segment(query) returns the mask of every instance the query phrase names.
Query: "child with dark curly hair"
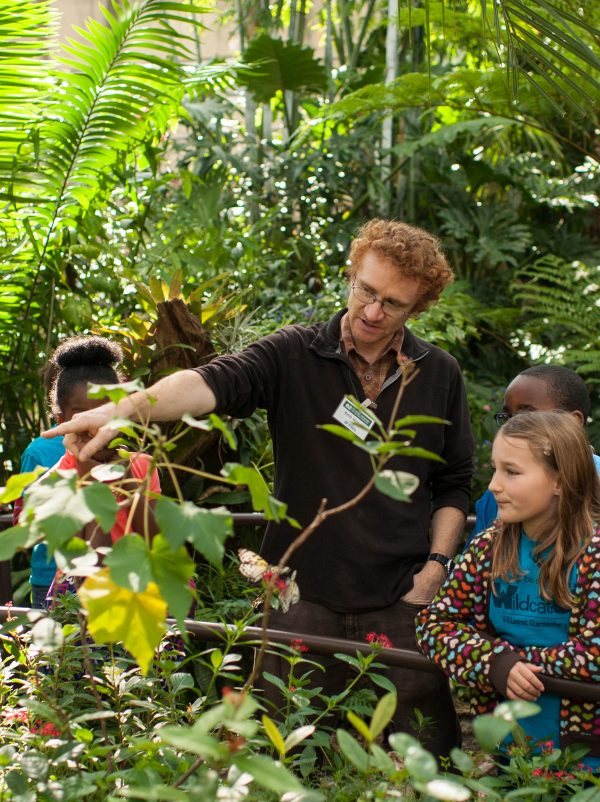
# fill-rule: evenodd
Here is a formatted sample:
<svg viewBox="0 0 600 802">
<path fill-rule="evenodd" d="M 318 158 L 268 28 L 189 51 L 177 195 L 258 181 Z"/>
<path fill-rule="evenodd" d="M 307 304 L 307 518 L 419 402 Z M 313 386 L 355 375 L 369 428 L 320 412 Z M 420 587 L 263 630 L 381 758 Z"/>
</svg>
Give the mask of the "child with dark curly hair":
<svg viewBox="0 0 600 802">
<path fill-rule="evenodd" d="M 70 421 L 76 414 L 93 409 L 104 403 L 106 399 L 92 399 L 87 396 L 88 383 L 104 385 L 121 383 L 124 377 L 117 367 L 123 358 L 121 348 L 115 343 L 104 337 L 89 335 L 69 338 L 57 347 L 50 361 L 54 369 L 53 378 L 49 393 L 49 399 L 53 415 L 59 422 Z M 95 520 L 86 525 L 80 535 L 94 548 L 111 545 L 132 530 L 153 537 L 157 530 L 153 509 L 154 501 L 141 494 L 131 493 L 124 494 L 115 488 L 119 508 L 115 522 L 110 532 L 104 532 Z M 87 461 L 81 461 L 67 451 L 51 469 L 75 469 L 83 479 L 95 481 L 94 468 L 104 463 L 116 461 L 118 457 L 115 449 L 104 448 Z M 146 478 L 151 467 L 151 460 L 148 455 L 140 453 L 129 453 L 126 475 L 119 479 L 119 489 L 134 492 Z M 49 600 L 58 592 L 67 589 L 62 572 L 57 572 L 48 595 Z M 151 495 L 160 493 L 160 484 L 157 471 L 153 468 L 148 486 Z"/>
</svg>

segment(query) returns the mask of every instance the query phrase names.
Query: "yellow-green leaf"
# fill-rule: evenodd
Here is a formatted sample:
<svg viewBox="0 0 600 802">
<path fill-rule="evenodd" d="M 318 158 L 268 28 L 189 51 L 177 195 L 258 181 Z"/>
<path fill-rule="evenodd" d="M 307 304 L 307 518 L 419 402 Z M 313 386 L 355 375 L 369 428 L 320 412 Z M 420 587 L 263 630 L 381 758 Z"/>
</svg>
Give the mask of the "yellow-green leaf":
<svg viewBox="0 0 600 802">
<path fill-rule="evenodd" d="M 370 733 L 370 740 L 374 740 L 385 728 L 391 720 L 395 712 L 397 704 L 397 697 L 395 693 L 388 693 L 381 697 L 378 702 L 369 727 Z"/>
<path fill-rule="evenodd" d="M 38 478 L 40 474 L 45 472 L 48 469 L 41 467 L 37 467 L 34 471 L 10 476 L 5 487 L 0 488 L 0 503 L 9 503 L 20 497 L 27 486 L 34 482 Z"/>
<path fill-rule="evenodd" d="M 282 758 L 285 756 L 285 746 L 283 738 L 275 722 L 265 714 L 263 714 L 262 719 L 263 725 L 268 737 Z"/>
<path fill-rule="evenodd" d="M 370 743 L 372 739 L 372 735 L 368 726 L 364 721 L 353 712 L 349 711 L 347 715 L 348 720 L 365 740 Z"/>
<path fill-rule="evenodd" d="M 87 578 L 78 592 L 82 605 L 88 614 L 88 627 L 91 634 L 98 643 L 114 643 L 121 642 L 139 663 L 142 673 L 147 674 L 154 652 L 166 630 L 167 605 L 154 582 L 149 582 L 145 590 L 139 594 L 118 585 L 111 580 L 107 567 Z"/>
</svg>

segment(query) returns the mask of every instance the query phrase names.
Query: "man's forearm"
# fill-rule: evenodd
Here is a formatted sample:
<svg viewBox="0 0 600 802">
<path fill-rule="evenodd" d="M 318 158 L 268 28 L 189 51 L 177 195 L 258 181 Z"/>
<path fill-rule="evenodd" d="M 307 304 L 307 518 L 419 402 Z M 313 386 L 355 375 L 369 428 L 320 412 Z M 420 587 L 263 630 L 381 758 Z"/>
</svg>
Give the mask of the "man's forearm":
<svg viewBox="0 0 600 802">
<path fill-rule="evenodd" d="M 183 370 L 163 378 L 145 390 L 132 394 L 117 404 L 116 414 L 142 421 L 166 421 L 180 419 L 185 412 L 198 417 L 212 412 L 216 406 L 216 399 L 212 391 L 200 374 L 191 370 Z"/>
<path fill-rule="evenodd" d="M 453 558 L 457 551 L 460 538 L 465 526 L 466 516 L 462 511 L 454 507 L 441 507 L 434 512 L 432 517 L 431 538 L 430 553 L 440 553 Z"/>
<path fill-rule="evenodd" d="M 44 433 L 44 437 L 64 436 L 64 446 L 81 462 L 91 459 L 96 453 L 107 445 L 114 436 L 114 432 L 109 426 L 111 419 L 116 416 L 135 419 L 144 424 L 151 421 L 166 421 L 180 419 L 185 412 L 197 416 L 208 414 L 216 408 L 216 399 L 212 391 L 200 374 L 191 370 L 185 370 L 169 375 L 146 390 L 135 393 L 122 400 L 117 404 L 109 403 L 75 415 L 69 420 Z"/>
</svg>

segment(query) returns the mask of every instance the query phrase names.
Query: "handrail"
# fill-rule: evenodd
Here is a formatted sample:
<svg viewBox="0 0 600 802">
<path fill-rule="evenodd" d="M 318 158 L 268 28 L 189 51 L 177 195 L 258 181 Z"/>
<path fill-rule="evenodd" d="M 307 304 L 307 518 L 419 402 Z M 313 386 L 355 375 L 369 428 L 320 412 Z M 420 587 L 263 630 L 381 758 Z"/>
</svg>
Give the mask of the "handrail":
<svg viewBox="0 0 600 802">
<path fill-rule="evenodd" d="M 372 646 L 364 642 L 270 629 L 266 633 L 269 644 L 281 644 L 290 646 L 291 641 L 300 640 L 313 654 L 332 655 L 338 652 L 353 656 L 358 652 L 369 655 L 373 650 Z M 185 619 L 184 623 L 186 631 L 200 636 L 207 641 L 221 642 L 227 639 L 229 633 L 237 634 L 236 643 L 255 646 L 261 643 L 264 634 L 261 627 L 247 626 L 241 630 L 234 625 Z M 543 683 L 546 690 L 565 696 L 585 701 L 600 701 L 600 683 L 587 683 L 549 676 L 542 673 L 537 675 Z M 402 649 L 378 647 L 378 660 L 387 665 L 395 666 L 433 673 L 439 670 L 435 665 L 417 651 Z M 45 611 L 27 608 L 0 606 L 0 620 L 25 615 L 32 612 L 44 615 Z M 168 619 L 169 625 L 176 626 L 175 619 Z"/>
</svg>

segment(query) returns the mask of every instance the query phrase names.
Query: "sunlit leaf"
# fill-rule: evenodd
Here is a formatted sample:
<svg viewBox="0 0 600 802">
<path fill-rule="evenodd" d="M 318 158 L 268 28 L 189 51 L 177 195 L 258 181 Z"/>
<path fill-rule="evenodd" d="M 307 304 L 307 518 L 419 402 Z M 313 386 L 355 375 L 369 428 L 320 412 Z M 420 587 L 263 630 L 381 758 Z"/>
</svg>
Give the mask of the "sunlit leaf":
<svg viewBox="0 0 600 802">
<path fill-rule="evenodd" d="M 135 593 L 116 584 L 110 577 L 108 567 L 93 576 L 87 578 L 78 591 L 80 601 L 88 616 L 88 628 L 93 638 L 99 643 L 122 643 L 138 662 L 143 673 L 147 674 L 154 652 L 166 630 L 167 604 L 161 596 L 155 583 L 150 582 L 143 593 Z"/>
<path fill-rule="evenodd" d="M 353 711 L 349 711 L 347 715 L 348 720 L 355 728 L 364 739 L 369 743 L 372 739 L 370 730 L 368 725 L 356 714 Z"/>
<path fill-rule="evenodd" d="M 87 394 L 89 398 L 96 399 L 106 399 L 116 404 L 132 393 L 142 391 L 146 388 L 140 380 L 136 379 L 131 381 L 115 384 L 88 384 Z"/>
<path fill-rule="evenodd" d="M 48 469 L 39 466 L 34 471 L 20 474 L 16 474 L 8 478 L 6 486 L 0 489 L 0 502 L 5 504 L 10 503 L 21 497 L 25 489 L 31 484 L 43 473 Z"/>
<path fill-rule="evenodd" d="M 314 733 L 316 729 L 314 725 L 303 725 L 292 731 L 285 739 L 284 746 L 285 744 L 285 752 L 288 752 Z"/>
<path fill-rule="evenodd" d="M 237 447 L 237 440 L 233 431 L 218 415 L 211 413 L 207 419 L 198 420 L 194 418 L 188 412 L 182 416 L 182 420 L 191 427 L 207 431 L 211 431 L 215 429 L 221 432 L 227 441 L 229 447 L 234 451 Z"/>
<path fill-rule="evenodd" d="M 98 483 L 109 482 L 115 481 L 122 478 L 126 474 L 127 470 L 125 465 L 118 463 L 107 462 L 96 465 L 91 469 L 90 474 Z"/>
<path fill-rule="evenodd" d="M 265 714 L 263 714 L 261 719 L 266 733 L 269 739 L 279 754 L 280 758 L 284 756 L 286 750 L 283 737 L 280 732 L 275 722 Z"/>
<path fill-rule="evenodd" d="M 36 528 L 44 533 L 52 550 L 58 547 L 94 518 L 94 514 L 87 505 L 83 491 L 76 488 L 76 475 L 74 471 L 65 472 L 61 474 L 55 473 L 31 486 L 25 497 L 22 519 L 27 522 L 33 519 Z"/>
<path fill-rule="evenodd" d="M 268 487 L 260 472 L 253 468 L 228 462 L 222 469 L 222 473 L 229 481 L 248 486 L 252 499 L 253 509 L 264 513 L 266 519 L 279 521 L 286 519 L 287 504 L 279 501 L 270 495 Z"/>
</svg>

